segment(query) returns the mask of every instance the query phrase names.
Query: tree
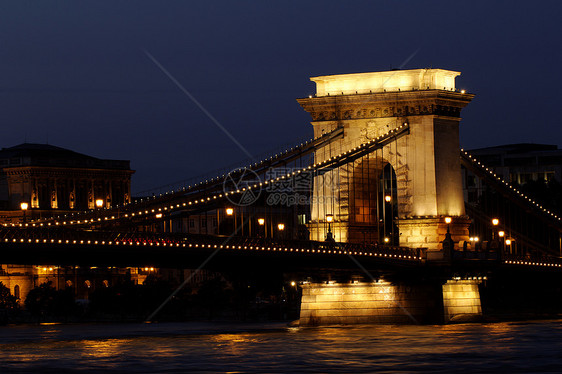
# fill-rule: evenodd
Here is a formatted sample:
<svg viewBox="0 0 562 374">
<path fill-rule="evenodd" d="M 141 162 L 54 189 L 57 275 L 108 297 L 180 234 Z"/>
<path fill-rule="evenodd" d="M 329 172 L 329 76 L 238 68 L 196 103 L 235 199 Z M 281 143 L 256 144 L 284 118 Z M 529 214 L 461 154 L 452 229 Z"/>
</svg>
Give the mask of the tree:
<svg viewBox="0 0 562 374">
<path fill-rule="evenodd" d="M 17 300 L 15 296 L 11 295 L 9 288 L 5 286 L 1 281 L 0 283 L 0 309 L 6 310 L 10 310 L 17 309 L 18 305 Z"/>
<path fill-rule="evenodd" d="M 52 286 L 52 282 L 48 282 L 42 284 L 38 287 L 33 288 L 28 294 L 25 301 L 25 306 L 28 311 L 33 315 L 41 319 L 42 316 L 54 314 L 56 291 Z"/>
</svg>

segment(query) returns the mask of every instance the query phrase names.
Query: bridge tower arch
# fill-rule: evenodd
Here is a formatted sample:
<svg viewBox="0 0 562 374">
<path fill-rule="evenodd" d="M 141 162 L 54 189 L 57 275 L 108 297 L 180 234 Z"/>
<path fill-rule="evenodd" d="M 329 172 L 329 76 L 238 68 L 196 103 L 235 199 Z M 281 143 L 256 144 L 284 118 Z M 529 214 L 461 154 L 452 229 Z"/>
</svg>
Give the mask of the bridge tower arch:
<svg viewBox="0 0 562 374">
<path fill-rule="evenodd" d="M 395 173 L 395 183 L 397 228 L 400 245 L 416 248 L 440 249 L 448 225 L 455 241 L 468 240 L 468 226 L 470 222 L 465 214 L 460 164 L 459 130 L 460 112 L 474 96 L 455 89 L 455 79 L 460 72 L 439 69 L 415 69 L 379 72 L 324 76 L 310 78 L 316 85 L 317 93 L 307 98 L 298 99 L 299 104 L 311 115 L 314 135 L 318 136 L 338 128 L 344 128 L 344 136 L 315 151 L 315 161 L 320 162 L 386 133 L 405 123 L 409 125 L 409 134 L 395 139 L 363 158 L 315 177 L 310 228 L 311 238 L 323 240 L 326 235 L 325 217 L 330 214 L 334 216 L 333 230 L 336 240 L 347 242 L 361 242 L 361 236 L 356 234 L 354 225 L 357 209 L 353 205 L 350 197 L 357 194 L 357 190 L 372 191 L 372 173 L 376 171 L 376 165 L 390 164 Z M 445 224 L 445 217 L 453 217 L 453 222 L 449 225 Z M 349 183 L 348 180 L 363 180 L 365 184 Z"/>
</svg>

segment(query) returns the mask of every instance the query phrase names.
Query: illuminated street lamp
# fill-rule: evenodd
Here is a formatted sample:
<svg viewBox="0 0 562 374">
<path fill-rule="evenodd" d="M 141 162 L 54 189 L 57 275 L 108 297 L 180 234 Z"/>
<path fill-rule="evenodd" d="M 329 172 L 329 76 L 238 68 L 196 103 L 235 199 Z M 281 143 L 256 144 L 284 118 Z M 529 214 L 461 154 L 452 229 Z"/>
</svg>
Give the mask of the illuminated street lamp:
<svg viewBox="0 0 562 374">
<path fill-rule="evenodd" d="M 384 243 L 387 243 L 385 244 L 389 243 L 389 240 L 391 240 L 387 237 L 384 238 Z"/>
<path fill-rule="evenodd" d="M 494 226 L 498 226 L 499 224 L 499 219 L 495 218 L 493 218 L 492 221 L 492 225 Z"/>
<path fill-rule="evenodd" d="M 26 222 L 26 212 L 28 208 L 28 203 L 26 202 L 22 202 L 20 205 L 20 207 L 23 212 L 23 224 L 27 223 Z"/>
<path fill-rule="evenodd" d="M 386 195 L 384 198 L 387 203 L 391 202 L 392 198 L 390 195 Z"/>
<path fill-rule="evenodd" d="M 103 200 L 101 199 L 96 199 L 95 202 L 95 206 L 98 208 L 102 208 L 103 206 Z"/>
<path fill-rule="evenodd" d="M 499 231 L 498 234 L 499 237 L 501 238 L 505 236 L 505 232 L 503 231 Z"/>
<path fill-rule="evenodd" d="M 226 209 L 226 213 L 228 216 L 232 216 L 234 212 L 234 209 L 232 208 L 228 208 Z"/>
<path fill-rule="evenodd" d="M 333 242 L 334 241 L 333 236 L 331 230 L 331 222 L 333 222 L 333 215 L 331 214 L 327 214 L 326 217 L 326 222 L 328 222 L 328 231 L 326 237 L 326 241 L 331 242 Z"/>
<path fill-rule="evenodd" d="M 266 233 L 265 220 L 264 218 L 258 218 L 259 232 L 259 234 L 261 234 L 263 230 L 263 236 L 266 237 Z"/>
<path fill-rule="evenodd" d="M 279 233 L 279 235 L 278 233 L 280 239 L 284 239 L 284 237 L 283 233 L 285 229 L 285 224 L 283 223 L 279 223 L 277 226 Z"/>
<path fill-rule="evenodd" d="M 449 226 L 452 221 L 452 218 L 450 217 L 445 217 L 445 222 L 448 226 L 447 227 L 447 233 L 449 233 L 450 226 Z"/>
</svg>

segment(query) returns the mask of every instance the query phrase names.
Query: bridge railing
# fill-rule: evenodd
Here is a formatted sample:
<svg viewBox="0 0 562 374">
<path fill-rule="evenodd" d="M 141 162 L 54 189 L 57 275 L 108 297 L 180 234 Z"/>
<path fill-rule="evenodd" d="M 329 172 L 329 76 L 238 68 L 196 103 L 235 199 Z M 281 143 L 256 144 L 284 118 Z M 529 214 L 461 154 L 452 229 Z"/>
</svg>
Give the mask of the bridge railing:
<svg viewBox="0 0 562 374">
<path fill-rule="evenodd" d="M 162 245 L 192 247 L 219 248 L 226 248 L 274 250 L 288 252 L 295 251 L 301 253 L 323 253 L 368 256 L 376 256 L 390 260 L 399 260 L 420 261 L 423 257 L 423 249 L 415 249 L 385 245 L 352 243 L 325 242 L 300 240 L 281 240 L 259 237 L 233 237 L 196 234 L 170 233 L 130 232 L 104 231 L 74 230 L 66 228 L 47 229 L 43 228 L 0 228 L 0 243 L 20 243 L 57 244 L 113 244 L 136 245 Z"/>
</svg>

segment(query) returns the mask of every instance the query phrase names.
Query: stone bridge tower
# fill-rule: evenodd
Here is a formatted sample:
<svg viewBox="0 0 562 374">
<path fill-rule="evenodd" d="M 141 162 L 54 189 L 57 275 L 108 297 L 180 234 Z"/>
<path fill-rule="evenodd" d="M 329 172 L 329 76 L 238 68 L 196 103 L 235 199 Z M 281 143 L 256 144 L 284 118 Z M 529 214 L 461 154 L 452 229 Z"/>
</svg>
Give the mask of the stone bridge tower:
<svg viewBox="0 0 562 374">
<path fill-rule="evenodd" d="M 439 69 L 415 69 L 326 76 L 310 78 L 316 83 L 317 93 L 309 98 L 298 99 L 299 104 L 312 116 L 315 137 L 340 127 L 344 129 L 344 137 L 316 151 L 315 158 L 317 162 L 336 155 L 406 123 L 410 129 L 408 134 L 397 139 L 361 159 L 314 178 L 314 198 L 312 206 L 311 239 L 324 241 L 327 232 L 326 215 L 333 215 L 331 230 L 336 240 L 344 242 L 382 241 L 380 224 L 384 215 L 393 219 L 392 228 L 388 225 L 382 230 L 394 232 L 394 244 L 416 248 L 440 249 L 448 226 L 455 241 L 468 240 L 469 219 L 465 215 L 460 164 L 459 133 L 460 112 L 474 96 L 455 89 L 455 78 L 461 73 Z M 444 217 L 452 217 L 452 224 L 446 225 Z M 384 181 L 385 170 L 392 170 Z M 384 195 L 391 208 L 385 207 Z"/>
</svg>

